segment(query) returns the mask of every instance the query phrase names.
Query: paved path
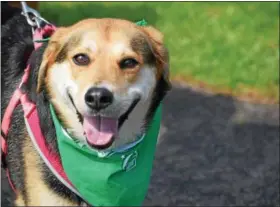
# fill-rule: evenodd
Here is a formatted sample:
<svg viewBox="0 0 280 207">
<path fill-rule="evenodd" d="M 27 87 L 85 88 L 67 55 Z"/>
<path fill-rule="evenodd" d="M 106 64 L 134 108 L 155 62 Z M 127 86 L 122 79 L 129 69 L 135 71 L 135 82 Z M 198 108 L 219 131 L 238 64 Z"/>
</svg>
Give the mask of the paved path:
<svg viewBox="0 0 280 207">
<path fill-rule="evenodd" d="M 166 206 L 171 205 L 194 206 L 241 206 L 246 205 L 256 206 L 279 205 L 279 107 L 273 106 L 250 104 L 234 100 L 230 97 L 208 95 L 185 88 L 176 85 L 165 100 L 162 133 L 158 146 L 151 184 L 145 204 L 151 206 L 159 205 Z M 7 200 L 10 193 L 6 183 L 3 179 L 2 192 L 3 206 L 7 206 Z"/>
</svg>

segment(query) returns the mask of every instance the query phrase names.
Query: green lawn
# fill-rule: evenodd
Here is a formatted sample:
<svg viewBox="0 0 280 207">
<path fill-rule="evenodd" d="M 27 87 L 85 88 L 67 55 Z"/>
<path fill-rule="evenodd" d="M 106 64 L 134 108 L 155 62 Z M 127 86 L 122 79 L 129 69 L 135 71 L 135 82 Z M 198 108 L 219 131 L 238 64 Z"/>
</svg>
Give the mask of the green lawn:
<svg viewBox="0 0 280 207">
<path fill-rule="evenodd" d="M 81 19 L 107 17 L 122 18 L 134 21 L 145 18 L 149 24 L 154 26 L 164 33 L 166 43 L 170 51 L 171 61 L 171 73 L 173 78 L 179 78 L 193 84 L 200 83 L 221 92 L 229 91 L 234 94 L 246 95 L 248 93 L 261 99 L 266 98 L 270 98 L 275 101 L 279 101 L 279 41 L 278 37 L 279 33 L 279 2 L 210 2 L 96 2 L 40 2 L 40 12 L 45 18 L 59 25 L 69 25 Z"/>
</svg>

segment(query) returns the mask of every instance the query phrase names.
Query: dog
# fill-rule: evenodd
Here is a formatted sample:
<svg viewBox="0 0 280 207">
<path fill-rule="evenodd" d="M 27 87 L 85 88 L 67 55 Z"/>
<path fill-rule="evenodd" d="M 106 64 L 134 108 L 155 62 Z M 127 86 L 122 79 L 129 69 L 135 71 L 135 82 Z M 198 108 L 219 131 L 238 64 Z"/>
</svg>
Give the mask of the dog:
<svg viewBox="0 0 280 207">
<path fill-rule="evenodd" d="M 19 85 L 25 69 L 29 63 L 31 73 L 24 89 L 32 102 L 36 103 L 41 129 L 51 150 L 59 153 L 56 138 L 56 134 L 49 108 L 50 103 L 54 106 L 55 110 L 65 129 L 81 142 L 90 145 L 93 149 L 102 150 L 114 149 L 136 140 L 135 135 L 147 130 L 157 107 L 171 87 L 169 79 L 169 57 L 167 48 L 164 46 L 162 33 L 151 26 L 140 27 L 127 20 L 106 18 L 102 19 L 86 19 L 68 27 L 61 27 L 56 30 L 48 42 L 44 43 L 39 49 L 34 50 L 31 29 L 24 16 L 20 14 L 20 10 L 5 6 L 1 15 L 13 11 L 13 15 L 2 24 L 1 41 L 2 45 L 1 56 L 1 119 L 13 93 Z M 60 182 L 45 164 L 31 142 L 24 120 L 22 107 L 17 107 L 13 114 L 11 127 L 7 137 L 8 149 L 6 163 L 9 170 L 11 179 L 18 192 L 14 205 L 21 206 L 78 206 L 84 204 L 84 200 L 71 191 Z M 92 123 L 99 121 L 100 128 L 110 122 L 112 127 L 106 135 L 98 135 L 92 127 Z"/>
</svg>

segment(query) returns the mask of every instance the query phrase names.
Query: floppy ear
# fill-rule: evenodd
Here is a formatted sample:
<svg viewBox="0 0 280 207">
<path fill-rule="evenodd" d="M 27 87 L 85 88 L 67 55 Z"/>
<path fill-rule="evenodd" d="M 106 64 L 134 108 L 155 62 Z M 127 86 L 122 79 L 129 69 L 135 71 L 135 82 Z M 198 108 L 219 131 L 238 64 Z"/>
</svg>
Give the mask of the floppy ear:
<svg viewBox="0 0 280 207">
<path fill-rule="evenodd" d="M 37 83 L 37 93 L 41 92 L 45 77 L 47 69 L 54 63 L 56 58 L 58 54 L 62 48 L 63 43 L 62 38 L 64 37 L 66 28 L 60 28 L 56 30 L 52 36 L 44 53 L 43 56 L 42 62 L 39 69 Z"/>
<path fill-rule="evenodd" d="M 156 59 L 157 71 L 157 76 L 159 80 L 161 77 L 164 81 L 166 86 L 166 90 L 170 90 L 171 86 L 169 74 L 169 56 L 168 49 L 164 46 L 163 39 L 163 34 L 159 31 L 153 27 L 149 26 L 145 27 L 141 27 L 146 34 L 149 38 L 151 44 L 151 48 L 154 55 Z"/>
</svg>

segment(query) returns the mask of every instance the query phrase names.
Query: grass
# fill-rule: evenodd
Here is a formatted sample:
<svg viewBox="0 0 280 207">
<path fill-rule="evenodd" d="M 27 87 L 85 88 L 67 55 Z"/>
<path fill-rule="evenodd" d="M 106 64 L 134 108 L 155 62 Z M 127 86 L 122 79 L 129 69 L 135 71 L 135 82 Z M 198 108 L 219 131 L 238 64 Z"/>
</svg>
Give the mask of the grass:
<svg viewBox="0 0 280 207">
<path fill-rule="evenodd" d="M 81 19 L 107 17 L 122 18 L 135 21 L 145 18 L 149 24 L 154 26 L 164 33 L 166 44 L 170 50 L 171 74 L 173 79 L 182 80 L 195 86 L 205 87 L 220 93 L 226 93 L 243 97 L 250 97 L 259 101 L 268 100 L 275 103 L 279 101 L 279 2 L 273 2 L 160 2 L 44 2 L 40 2 L 40 12 L 45 18 L 59 25 L 69 25 Z"/>
</svg>

